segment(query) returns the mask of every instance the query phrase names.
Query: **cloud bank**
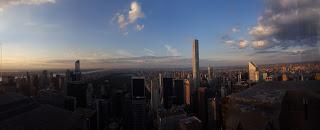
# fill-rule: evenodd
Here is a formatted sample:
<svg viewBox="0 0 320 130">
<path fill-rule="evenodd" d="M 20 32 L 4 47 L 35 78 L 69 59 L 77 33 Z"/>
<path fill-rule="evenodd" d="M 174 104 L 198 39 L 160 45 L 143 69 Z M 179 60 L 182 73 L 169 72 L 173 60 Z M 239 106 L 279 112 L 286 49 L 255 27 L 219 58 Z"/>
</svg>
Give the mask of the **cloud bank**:
<svg viewBox="0 0 320 130">
<path fill-rule="evenodd" d="M 275 48 L 286 49 L 291 47 L 302 46 L 315 47 L 319 40 L 320 30 L 320 0 L 271 0 L 266 3 L 267 7 L 262 15 L 258 19 L 258 24 L 250 29 L 249 33 L 253 38 L 252 43 L 252 47 L 258 49 L 264 49 Z"/>
<path fill-rule="evenodd" d="M 0 0 L 0 12 L 6 10 L 4 9 L 11 7 L 9 6 L 22 5 L 37 5 L 49 3 L 54 3 L 57 1 L 53 0 Z"/>
</svg>

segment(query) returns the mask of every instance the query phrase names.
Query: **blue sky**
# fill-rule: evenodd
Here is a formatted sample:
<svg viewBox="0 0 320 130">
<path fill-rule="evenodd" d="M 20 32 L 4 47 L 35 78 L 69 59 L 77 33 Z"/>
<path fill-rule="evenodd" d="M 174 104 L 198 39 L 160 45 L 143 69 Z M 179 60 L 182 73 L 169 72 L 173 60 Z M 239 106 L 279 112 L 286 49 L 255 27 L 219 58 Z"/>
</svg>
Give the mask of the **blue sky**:
<svg viewBox="0 0 320 130">
<path fill-rule="evenodd" d="M 133 1 L 129 0 L 3 0 L 0 4 L 0 41 L 3 47 L 3 60 L 5 68 L 58 68 L 71 67 L 73 60 L 78 59 L 82 60 L 85 67 L 91 68 L 100 67 L 134 67 L 141 64 L 170 66 L 169 63 L 180 60 L 185 59 L 181 64 L 189 65 L 188 60 L 191 56 L 191 47 L 192 39 L 197 38 L 200 43 L 200 56 L 204 64 L 230 65 L 246 64 L 250 59 L 260 63 L 285 61 L 288 62 L 301 60 L 301 56 L 294 55 L 293 60 L 288 60 L 289 53 L 295 54 L 319 48 L 313 44 L 300 44 L 284 48 L 284 44 L 274 41 L 281 41 L 275 30 L 279 30 L 273 22 L 265 22 L 263 17 L 268 15 L 267 10 L 271 8 L 267 5 L 279 5 L 292 8 L 287 0 L 280 0 L 271 4 L 264 1 L 250 0 L 205 0 L 201 1 L 195 0 L 161 0 L 156 1 L 144 0 Z M 138 57 L 151 56 L 155 58 L 150 60 Z M 155 60 L 160 57 L 166 57 L 166 60 Z M 284 13 L 274 11 L 275 15 Z M 180 63 L 172 63 L 177 67 Z M 104 62 L 109 59 L 114 62 Z M 280 56 L 274 59 L 274 55 Z M 308 7 L 314 9 L 319 7 Z"/>
</svg>

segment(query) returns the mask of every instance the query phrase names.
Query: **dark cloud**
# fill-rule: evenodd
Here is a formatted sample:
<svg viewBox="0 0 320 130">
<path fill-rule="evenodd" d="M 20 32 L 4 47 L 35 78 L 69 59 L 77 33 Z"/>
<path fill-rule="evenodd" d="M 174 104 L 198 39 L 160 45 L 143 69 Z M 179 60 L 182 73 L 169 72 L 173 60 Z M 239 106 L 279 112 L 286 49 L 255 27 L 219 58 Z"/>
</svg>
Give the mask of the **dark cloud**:
<svg viewBox="0 0 320 130">
<path fill-rule="evenodd" d="M 263 49 L 267 49 L 277 47 L 284 49 L 291 47 L 300 46 L 305 46 L 314 47 L 320 39 L 319 37 L 320 33 L 320 0 L 270 0 L 265 3 L 267 4 L 266 9 L 262 15 L 258 19 L 258 24 L 250 30 L 249 34 L 253 36 L 254 39 L 252 43 L 254 48 Z M 258 42 L 261 43 L 260 46 L 256 46 Z"/>
</svg>

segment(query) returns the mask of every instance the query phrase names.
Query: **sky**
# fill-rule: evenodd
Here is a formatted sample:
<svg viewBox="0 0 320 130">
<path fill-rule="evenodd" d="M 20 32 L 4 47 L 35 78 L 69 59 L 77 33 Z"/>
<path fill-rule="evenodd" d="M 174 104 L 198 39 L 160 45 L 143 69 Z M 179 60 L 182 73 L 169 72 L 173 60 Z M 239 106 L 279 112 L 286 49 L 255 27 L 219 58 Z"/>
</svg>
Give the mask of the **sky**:
<svg viewBox="0 0 320 130">
<path fill-rule="evenodd" d="M 179 67 L 191 67 L 192 39 L 199 39 L 200 66 L 208 66 L 208 64 L 215 66 L 245 65 L 251 60 L 259 64 L 310 61 L 320 60 L 320 0 L 314 0 L 199 0 L 139 0 L 135 1 L 131 0 L 0 0 L 0 42 L 2 46 L 2 69 L 37 69 L 60 68 L 73 68 L 75 60 L 80 59 L 82 68 L 126 68 Z"/>
</svg>

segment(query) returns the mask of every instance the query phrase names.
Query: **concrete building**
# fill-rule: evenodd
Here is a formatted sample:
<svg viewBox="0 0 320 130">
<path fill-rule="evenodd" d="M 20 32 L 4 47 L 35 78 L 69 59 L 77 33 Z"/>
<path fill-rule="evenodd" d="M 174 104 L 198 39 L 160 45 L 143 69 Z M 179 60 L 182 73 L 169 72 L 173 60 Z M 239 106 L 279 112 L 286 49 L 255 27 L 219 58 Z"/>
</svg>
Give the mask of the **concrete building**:
<svg viewBox="0 0 320 130">
<path fill-rule="evenodd" d="M 71 96 L 76 98 L 76 101 L 77 107 L 87 107 L 90 103 L 91 105 L 92 97 L 92 84 L 91 86 L 88 82 L 82 81 L 69 81 L 67 85 L 67 96 Z"/>
<path fill-rule="evenodd" d="M 257 67 L 255 63 L 251 62 L 248 63 L 249 78 L 250 81 L 257 82 L 259 79 L 259 70 L 258 72 Z"/>
<path fill-rule="evenodd" d="M 176 110 L 166 111 L 168 110 L 159 111 L 157 115 L 157 118 L 158 130 L 177 130 L 178 126 L 180 120 L 186 118 L 187 116 L 183 109 L 174 109 Z"/>
<path fill-rule="evenodd" d="M 193 116 L 189 117 L 182 119 L 179 121 L 179 125 L 178 130 L 201 130 L 203 128 L 201 123 L 202 123 L 197 117 Z"/>
<path fill-rule="evenodd" d="M 191 81 L 187 79 L 186 81 L 185 79 L 185 83 L 184 87 L 185 85 L 184 92 L 184 97 L 185 103 L 186 105 L 190 105 L 191 101 Z"/>
<path fill-rule="evenodd" d="M 211 80 L 212 80 L 214 75 L 213 68 L 210 64 L 208 67 L 208 79 Z"/>
<path fill-rule="evenodd" d="M 180 79 L 175 79 L 174 82 L 174 94 L 176 98 L 175 104 L 178 105 L 183 105 L 184 103 L 184 81 Z"/>
<path fill-rule="evenodd" d="M 198 41 L 196 38 L 193 42 L 192 51 L 192 70 L 194 83 L 195 89 L 199 87 L 200 87 L 200 80 L 199 65 L 199 48 Z"/>
<path fill-rule="evenodd" d="M 163 78 L 163 100 L 164 98 L 163 102 L 164 108 L 169 109 L 170 109 L 174 102 L 173 95 L 173 78 Z"/>
<path fill-rule="evenodd" d="M 78 59 L 75 63 L 75 68 L 74 73 L 75 79 L 76 81 L 81 80 L 81 73 L 80 66 L 80 62 Z"/>
<path fill-rule="evenodd" d="M 301 82 L 291 81 L 285 82 L 264 82 L 256 85 L 241 92 L 230 95 L 224 99 L 223 108 L 223 112 L 224 128 L 227 130 L 232 130 L 240 128 L 247 130 L 261 130 L 263 129 L 274 130 L 285 129 L 283 130 L 296 129 L 302 130 L 306 129 L 315 130 L 320 129 L 319 121 L 320 111 L 320 94 L 319 81 L 305 81 Z"/>
<path fill-rule="evenodd" d="M 86 130 L 85 119 L 79 115 L 70 111 L 64 110 L 64 109 L 45 104 L 40 104 L 36 102 L 32 99 L 28 97 L 20 95 L 16 93 L 7 93 L 0 96 L 0 129 L 7 130 L 18 130 L 25 129 L 32 130 L 36 129 L 41 130 L 39 129 L 46 130 L 55 130 L 60 129 L 67 130 Z"/>
<path fill-rule="evenodd" d="M 160 88 L 159 83 L 157 79 L 153 79 L 152 81 L 151 79 L 151 99 L 150 104 L 151 102 L 151 108 L 153 112 L 156 112 L 160 105 Z"/>
<path fill-rule="evenodd" d="M 129 126 L 131 130 L 146 130 L 146 106 L 145 87 L 145 82 L 144 77 L 133 77 L 131 86 L 132 90 L 131 95 L 132 95 L 131 106 L 131 110 L 130 118 L 129 123 L 130 121 L 130 126 Z"/>
</svg>

